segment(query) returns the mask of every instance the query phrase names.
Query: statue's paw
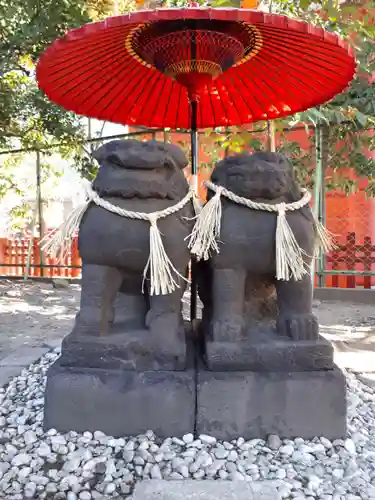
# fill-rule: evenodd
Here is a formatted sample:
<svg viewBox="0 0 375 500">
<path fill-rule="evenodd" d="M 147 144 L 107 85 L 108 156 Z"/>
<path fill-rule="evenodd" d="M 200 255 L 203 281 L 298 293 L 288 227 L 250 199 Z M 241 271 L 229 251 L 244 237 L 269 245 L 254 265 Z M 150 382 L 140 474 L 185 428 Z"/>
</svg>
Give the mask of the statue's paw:
<svg viewBox="0 0 375 500">
<path fill-rule="evenodd" d="M 288 336 L 294 340 L 316 340 L 319 336 L 319 326 L 317 318 L 311 313 L 304 314 L 282 315 L 277 318 L 277 330 L 281 335 Z"/>
<path fill-rule="evenodd" d="M 239 341 L 242 337 L 243 329 L 243 320 L 242 316 L 228 316 L 228 317 L 212 321 L 210 329 L 210 336 L 213 341 L 218 342 L 235 342 Z"/>
</svg>

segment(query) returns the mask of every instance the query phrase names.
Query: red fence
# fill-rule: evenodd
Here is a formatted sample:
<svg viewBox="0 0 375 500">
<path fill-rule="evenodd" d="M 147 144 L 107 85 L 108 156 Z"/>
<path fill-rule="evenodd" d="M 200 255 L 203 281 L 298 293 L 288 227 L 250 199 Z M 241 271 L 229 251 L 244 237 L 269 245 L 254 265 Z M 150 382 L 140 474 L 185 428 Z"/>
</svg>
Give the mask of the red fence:
<svg viewBox="0 0 375 500">
<path fill-rule="evenodd" d="M 365 275 L 366 272 L 371 272 L 375 270 L 375 246 L 372 242 L 370 237 L 364 237 L 363 243 L 356 241 L 356 233 L 349 232 L 345 243 L 340 245 L 337 250 L 326 257 L 326 287 L 350 288 L 363 287 L 368 289 L 375 285 L 375 276 Z M 26 270 L 28 250 L 30 239 L 26 238 L 10 240 L 2 238 L 0 242 L 0 264 L 4 264 L 0 268 L 0 275 L 7 276 L 23 276 Z M 81 262 L 78 250 L 78 242 L 76 237 L 73 242 L 71 250 L 63 262 L 58 262 L 46 255 L 43 267 L 30 267 L 29 276 L 34 277 L 57 277 L 76 278 L 80 276 L 80 269 L 64 266 L 80 266 Z M 39 239 L 35 238 L 32 243 L 30 264 L 35 266 L 41 265 Z M 329 274 L 330 270 L 352 271 L 359 273 L 348 275 L 343 274 L 333 275 Z"/>
<path fill-rule="evenodd" d="M 71 249 L 67 256 L 60 262 L 46 255 L 42 267 L 41 264 L 41 254 L 39 244 L 39 238 L 33 238 L 30 256 L 30 267 L 28 275 L 31 277 L 57 277 L 76 278 L 80 276 L 81 270 L 75 266 L 80 266 L 81 262 L 78 250 L 78 238 L 74 239 Z M 4 238 L 0 240 L 0 264 L 3 264 L 0 269 L 0 275 L 7 276 L 24 276 L 27 267 L 28 253 L 30 238 L 13 239 L 9 240 Z"/>
<path fill-rule="evenodd" d="M 326 287 L 345 288 L 355 288 L 359 286 L 370 290 L 375 284 L 375 277 L 367 274 L 375 271 L 375 246 L 372 242 L 371 237 L 365 236 L 362 242 L 356 241 L 356 232 L 351 232 L 347 234 L 345 243 L 339 245 L 337 250 L 329 254 L 326 258 L 326 270 L 342 270 L 355 272 L 358 274 L 342 275 L 344 274 L 327 275 L 326 282 Z"/>
</svg>

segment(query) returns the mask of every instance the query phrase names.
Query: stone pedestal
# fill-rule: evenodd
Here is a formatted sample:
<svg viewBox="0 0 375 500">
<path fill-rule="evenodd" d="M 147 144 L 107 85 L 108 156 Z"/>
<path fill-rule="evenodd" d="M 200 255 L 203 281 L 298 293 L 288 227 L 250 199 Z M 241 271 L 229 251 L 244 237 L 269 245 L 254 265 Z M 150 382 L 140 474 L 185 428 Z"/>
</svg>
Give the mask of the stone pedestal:
<svg viewBox="0 0 375 500">
<path fill-rule="evenodd" d="M 236 342 L 216 342 L 207 340 L 205 344 L 205 361 L 209 370 L 217 372 L 236 371 L 265 372 L 294 372 L 305 371 L 330 370 L 334 368 L 332 344 L 322 337 L 316 340 L 303 340 L 295 341 L 291 339 L 282 337 L 273 330 L 263 331 L 259 329 L 252 332 L 251 336 L 244 340 Z"/>
<path fill-rule="evenodd" d="M 144 434 L 149 428 L 162 438 L 173 436 L 181 436 L 194 430 L 195 416 L 195 379 L 193 370 L 177 371 L 140 371 L 117 369 L 99 369 L 83 367 L 72 367 L 62 366 L 58 360 L 48 371 L 45 398 L 44 429 L 54 428 L 61 432 L 73 430 L 79 432 L 99 430 L 114 437 Z"/>
<path fill-rule="evenodd" d="M 219 439 L 230 440 L 242 435 L 245 439 L 264 438 L 270 434 L 276 434 L 284 438 L 302 437 L 307 439 L 317 436 L 324 436 L 331 439 L 344 437 L 346 433 L 346 381 L 341 371 L 337 367 L 331 370 L 288 372 L 224 371 L 209 371 L 201 367 L 198 372 L 197 395 L 197 433 L 212 435 Z"/>
<path fill-rule="evenodd" d="M 274 333 L 260 334 L 240 342 L 224 343 L 205 341 L 201 352 L 198 343 L 181 341 L 181 350 L 175 355 L 155 349 L 149 342 L 150 335 L 147 331 L 135 330 L 126 334 L 115 330 L 108 338 L 70 335 L 64 339 L 62 357 L 48 370 L 46 387 L 44 424 L 46 429 L 54 428 L 62 432 L 73 430 L 81 432 L 100 430 L 109 435 L 125 436 L 142 434 L 151 429 L 160 437 L 181 436 L 188 433 L 207 434 L 228 441 L 242 436 L 246 439 L 263 438 L 272 433 L 284 438 L 324 436 L 331 439 L 346 437 L 346 382 L 342 372 L 333 364 L 333 351 L 330 343 L 321 338 L 315 341 L 294 341 L 284 338 L 273 338 Z"/>
<path fill-rule="evenodd" d="M 173 353 L 162 347 L 153 345 L 150 332 L 144 329 L 127 329 L 119 323 L 111 328 L 110 336 L 97 337 L 72 333 L 65 338 L 62 345 L 62 355 L 48 371 L 45 395 L 44 424 L 45 429 L 54 428 L 62 433 L 72 430 L 79 432 L 100 430 L 111 436 L 126 436 L 142 434 L 151 429 L 160 437 L 178 436 L 193 432 L 195 423 L 196 409 L 196 380 L 193 346 L 185 338 L 185 333 L 189 331 L 189 327 L 182 328 L 181 339 Z"/>
<path fill-rule="evenodd" d="M 61 365 L 86 368 L 135 370 L 140 371 L 184 371 L 187 365 L 187 352 L 185 338 L 185 333 L 182 328 L 180 342 L 175 345 L 173 352 L 167 350 L 163 351 L 163 346 L 152 345 L 150 332 L 145 329 L 130 330 L 125 333 L 118 328 L 113 328 L 110 336 L 97 337 L 86 335 L 77 336 L 73 333 L 69 335 L 63 340 Z"/>
</svg>

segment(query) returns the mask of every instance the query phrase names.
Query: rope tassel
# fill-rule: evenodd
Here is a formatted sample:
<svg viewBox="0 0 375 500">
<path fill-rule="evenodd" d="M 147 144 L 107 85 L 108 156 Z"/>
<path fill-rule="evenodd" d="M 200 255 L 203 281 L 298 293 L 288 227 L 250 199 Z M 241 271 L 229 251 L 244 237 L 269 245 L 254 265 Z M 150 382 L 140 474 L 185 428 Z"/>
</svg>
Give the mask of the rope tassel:
<svg viewBox="0 0 375 500">
<path fill-rule="evenodd" d="M 68 255 L 71 245 L 73 239 L 80 226 L 83 217 L 91 201 L 88 201 L 79 205 L 71 212 L 66 220 L 57 228 L 50 231 L 40 242 L 40 246 L 42 250 L 49 254 L 59 262 L 60 262 Z"/>
<path fill-rule="evenodd" d="M 291 277 L 296 281 L 301 280 L 304 275 L 307 274 L 303 258 L 304 251 L 300 247 L 288 222 L 286 217 L 285 204 L 280 204 L 278 207 L 276 234 L 276 279 L 288 281 Z"/>
<path fill-rule="evenodd" d="M 326 227 L 319 221 L 315 214 L 313 214 L 314 218 L 314 226 L 316 234 L 316 240 L 315 249 L 316 253 L 321 249 L 324 253 L 328 253 L 338 247 L 337 246 L 334 241 L 334 235 L 328 231 Z"/>
<path fill-rule="evenodd" d="M 198 216 L 192 232 L 189 236 L 189 241 L 188 246 L 192 254 L 196 255 L 198 260 L 202 259 L 207 260 L 209 259 L 211 251 L 219 252 L 219 246 L 217 240 L 220 236 L 222 211 L 221 200 L 222 189 L 218 188 L 215 194 L 211 199 L 201 210 Z"/>
<path fill-rule="evenodd" d="M 206 181 L 205 186 L 216 194 L 204 207 L 196 219 L 196 223 L 190 236 L 189 246 L 191 253 L 196 255 L 198 259 L 209 260 L 211 250 L 219 252 L 218 239 L 220 235 L 222 210 L 221 205 L 221 196 L 224 196 L 233 203 L 245 206 L 252 210 L 259 210 L 277 214 L 276 242 L 276 279 L 288 281 L 289 279 L 300 280 L 309 273 L 304 258 L 308 254 L 300 247 L 288 222 L 286 216 L 287 211 L 292 212 L 296 211 L 307 205 L 311 199 L 311 195 L 306 189 L 302 189 L 302 198 L 296 201 L 289 203 L 270 204 L 258 202 L 239 196 L 223 187 L 216 185 L 210 181 Z M 327 251 L 332 248 L 332 239 L 330 233 L 315 219 L 314 225 L 318 243 Z"/>
<path fill-rule="evenodd" d="M 150 248 L 149 257 L 143 273 L 142 292 L 144 292 L 144 284 L 147 278 L 148 271 L 150 274 L 150 295 L 163 295 L 171 293 L 177 288 L 181 288 L 179 284 L 174 278 L 173 274 L 181 278 L 186 281 L 188 281 L 185 277 L 181 275 L 173 265 L 166 252 L 162 240 L 160 231 L 157 225 L 157 219 L 153 217 L 150 217 L 150 236 L 149 234 Z"/>
<path fill-rule="evenodd" d="M 91 183 L 85 183 L 83 186 L 85 190 L 86 202 L 78 206 L 71 212 L 66 221 L 57 228 L 48 233 L 40 243 L 41 248 L 54 257 L 58 257 L 60 261 L 67 255 L 71 247 L 72 241 L 81 224 L 83 217 L 91 202 L 104 209 L 119 216 L 131 219 L 142 220 L 146 221 L 150 223 L 150 252 L 146 266 L 143 273 L 142 293 L 144 288 L 144 283 L 149 272 L 151 281 L 150 290 L 151 295 L 162 295 L 170 293 L 180 286 L 173 275 L 175 275 L 186 281 L 189 281 L 178 272 L 167 255 L 164 248 L 160 232 L 157 225 L 157 220 L 168 216 L 177 212 L 190 202 L 194 195 L 193 191 L 189 190 L 185 197 L 174 205 L 153 213 L 137 212 L 130 211 L 111 204 L 106 200 L 101 198 L 92 188 Z"/>
</svg>

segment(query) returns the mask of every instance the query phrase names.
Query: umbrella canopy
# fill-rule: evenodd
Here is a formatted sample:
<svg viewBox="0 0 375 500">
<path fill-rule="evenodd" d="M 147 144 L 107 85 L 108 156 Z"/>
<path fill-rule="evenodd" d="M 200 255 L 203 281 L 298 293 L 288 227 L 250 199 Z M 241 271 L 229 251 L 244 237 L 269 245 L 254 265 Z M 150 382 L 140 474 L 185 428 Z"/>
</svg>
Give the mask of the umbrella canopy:
<svg viewBox="0 0 375 500">
<path fill-rule="evenodd" d="M 196 102 L 196 122 L 193 127 L 203 128 L 237 125 L 286 116 L 315 106 L 329 100 L 346 87 L 354 75 L 355 61 L 350 47 L 336 35 L 305 23 L 282 16 L 244 9 L 173 8 L 137 12 L 111 18 L 72 30 L 56 41 L 42 54 L 37 67 L 37 78 L 40 87 L 50 99 L 65 108 L 81 115 L 118 123 L 153 127 L 188 128 L 192 126 L 190 101 Z"/>
</svg>

